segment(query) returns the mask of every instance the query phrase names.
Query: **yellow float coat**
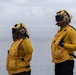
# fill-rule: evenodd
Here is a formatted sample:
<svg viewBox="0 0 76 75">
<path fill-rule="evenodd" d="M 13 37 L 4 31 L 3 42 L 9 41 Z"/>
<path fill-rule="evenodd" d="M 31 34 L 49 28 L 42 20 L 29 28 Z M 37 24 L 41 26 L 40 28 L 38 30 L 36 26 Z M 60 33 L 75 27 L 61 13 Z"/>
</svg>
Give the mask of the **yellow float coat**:
<svg viewBox="0 0 76 75">
<path fill-rule="evenodd" d="M 66 26 L 61 30 L 58 30 L 57 34 L 55 36 L 52 41 L 51 46 L 52 59 L 54 63 L 58 63 L 63 62 L 67 60 L 74 60 L 74 57 L 68 54 L 74 54 L 74 52 L 76 49 L 76 33 L 75 29 L 68 25 Z M 65 44 L 64 43 L 64 47 L 59 46 L 59 43 L 62 39 Z"/>
<path fill-rule="evenodd" d="M 6 63 L 6 68 L 9 74 L 13 74 L 18 73 L 25 71 L 27 71 L 31 70 L 30 66 L 29 68 L 25 66 L 31 65 L 30 64 L 30 61 L 32 57 L 32 55 L 33 49 L 30 41 L 27 37 L 26 39 L 22 40 L 24 39 L 20 39 L 18 40 L 13 42 L 8 53 Z"/>
</svg>

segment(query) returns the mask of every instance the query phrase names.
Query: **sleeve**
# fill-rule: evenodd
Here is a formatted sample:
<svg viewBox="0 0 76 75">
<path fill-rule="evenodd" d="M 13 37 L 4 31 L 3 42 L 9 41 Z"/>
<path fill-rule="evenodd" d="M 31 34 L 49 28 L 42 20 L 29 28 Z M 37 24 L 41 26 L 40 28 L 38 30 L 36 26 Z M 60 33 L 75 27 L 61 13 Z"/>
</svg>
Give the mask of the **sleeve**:
<svg viewBox="0 0 76 75">
<path fill-rule="evenodd" d="M 24 40 L 23 44 L 23 48 L 25 52 L 24 60 L 27 62 L 31 60 L 32 58 L 33 48 L 31 43 L 29 39 L 28 38 Z"/>
<path fill-rule="evenodd" d="M 76 50 L 76 31 L 73 29 L 71 29 L 68 33 L 70 40 L 71 40 L 71 44 L 65 43 L 64 46 L 66 48 L 69 50 Z"/>
</svg>

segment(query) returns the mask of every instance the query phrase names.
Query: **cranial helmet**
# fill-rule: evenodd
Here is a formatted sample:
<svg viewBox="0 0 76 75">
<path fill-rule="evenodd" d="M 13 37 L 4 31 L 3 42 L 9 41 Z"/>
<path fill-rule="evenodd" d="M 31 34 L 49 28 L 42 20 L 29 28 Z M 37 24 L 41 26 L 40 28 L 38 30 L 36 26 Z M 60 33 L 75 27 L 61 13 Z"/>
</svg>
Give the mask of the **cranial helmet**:
<svg viewBox="0 0 76 75">
<path fill-rule="evenodd" d="M 55 17 L 56 19 L 56 21 L 64 21 L 70 23 L 71 21 L 71 17 L 69 13 L 65 10 L 59 10 L 61 11 L 57 12 Z"/>
<path fill-rule="evenodd" d="M 17 24 L 16 23 L 12 29 L 12 34 L 16 35 L 17 34 L 21 36 L 21 37 L 28 36 L 28 32 L 26 26 L 24 24 L 20 23 Z"/>
</svg>

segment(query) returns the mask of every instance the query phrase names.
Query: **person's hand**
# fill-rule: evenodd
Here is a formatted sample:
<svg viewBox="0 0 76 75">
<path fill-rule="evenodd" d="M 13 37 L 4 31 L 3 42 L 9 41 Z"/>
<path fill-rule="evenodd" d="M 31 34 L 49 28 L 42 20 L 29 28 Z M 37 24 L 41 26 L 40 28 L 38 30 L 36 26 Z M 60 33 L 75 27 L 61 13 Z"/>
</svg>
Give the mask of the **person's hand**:
<svg viewBox="0 0 76 75">
<path fill-rule="evenodd" d="M 59 44 L 62 48 L 64 46 L 64 42 L 61 40 Z"/>
</svg>

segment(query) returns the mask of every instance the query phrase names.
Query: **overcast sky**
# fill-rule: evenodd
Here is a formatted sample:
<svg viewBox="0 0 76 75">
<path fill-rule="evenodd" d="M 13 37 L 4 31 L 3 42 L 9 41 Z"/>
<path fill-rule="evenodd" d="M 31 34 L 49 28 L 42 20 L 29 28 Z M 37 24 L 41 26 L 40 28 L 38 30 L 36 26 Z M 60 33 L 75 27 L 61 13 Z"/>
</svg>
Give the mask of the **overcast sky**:
<svg viewBox="0 0 76 75">
<path fill-rule="evenodd" d="M 55 15 L 57 11 L 64 9 L 68 11 L 69 11 L 69 13 L 73 16 L 72 19 L 72 20 L 71 24 L 76 27 L 75 24 L 76 26 L 76 0 L 0 0 L 0 27 L 1 25 L 0 29 L 0 33 L 1 37 L 4 36 L 6 36 L 7 32 L 6 31 L 10 30 L 13 25 L 20 22 L 25 24 L 28 28 L 31 27 L 47 27 L 56 26 L 54 25 L 55 23 Z"/>
</svg>

